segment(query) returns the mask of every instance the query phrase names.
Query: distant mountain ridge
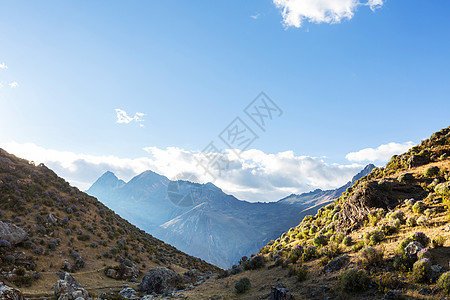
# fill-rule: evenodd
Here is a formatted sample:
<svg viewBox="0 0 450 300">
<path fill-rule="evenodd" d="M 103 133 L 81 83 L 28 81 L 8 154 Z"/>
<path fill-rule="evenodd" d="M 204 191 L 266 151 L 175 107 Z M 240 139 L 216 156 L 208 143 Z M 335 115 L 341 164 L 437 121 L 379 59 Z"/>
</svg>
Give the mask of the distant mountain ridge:
<svg viewBox="0 0 450 300">
<path fill-rule="evenodd" d="M 106 172 L 89 188 L 88 192 L 113 209 L 122 216 L 148 232 L 183 251 L 201 258 L 223 268 L 228 268 L 239 260 L 242 256 L 257 252 L 265 244 L 301 221 L 305 215 L 314 213 L 321 207 L 338 197 L 350 186 L 351 182 L 336 190 L 324 191 L 319 190 L 299 195 L 291 195 L 277 202 L 267 203 L 253 203 L 240 200 L 231 195 L 227 195 L 219 188 L 212 183 L 202 184 L 193 183 L 188 181 L 171 181 L 166 177 L 151 171 L 147 171 L 131 179 L 127 184 L 110 172 Z M 192 191 L 192 205 L 188 206 L 176 205 L 168 190 L 174 183 L 180 191 Z M 365 169 L 355 176 L 352 182 L 370 173 L 374 166 L 369 164 Z"/>
<path fill-rule="evenodd" d="M 367 176 L 376 166 L 372 164 L 369 164 L 361 171 L 357 174 L 345 185 L 339 188 L 332 190 L 325 190 L 317 189 L 311 192 L 303 193 L 299 195 L 293 194 L 278 201 L 278 203 L 291 204 L 296 205 L 300 204 L 302 205 L 310 203 L 315 203 L 316 205 L 321 203 L 330 202 L 337 198 L 350 187 L 354 185 L 355 182 L 363 177 Z"/>
</svg>

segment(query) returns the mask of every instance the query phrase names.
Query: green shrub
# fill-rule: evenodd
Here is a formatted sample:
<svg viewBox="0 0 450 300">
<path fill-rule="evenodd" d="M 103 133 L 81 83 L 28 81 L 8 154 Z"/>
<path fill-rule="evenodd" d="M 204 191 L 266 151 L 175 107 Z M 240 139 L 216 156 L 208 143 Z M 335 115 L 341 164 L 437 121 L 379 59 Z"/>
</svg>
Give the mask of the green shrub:
<svg viewBox="0 0 450 300">
<path fill-rule="evenodd" d="M 318 228 L 316 225 L 312 225 L 309 231 L 309 235 L 314 235 L 316 232 L 317 234 Z"/>
<path fill-rule="evenodd" d="M 297 271 L 296 280 L 299 282 L 305 281 L 307 279 L 308 271 L 305 267 L 302 267 Z"/>
<path fill-rule="evenodd" d="M 403 272 L 409 272 L 412 268 L 416 260 L 416 258 L 412 256 L 408 256 L 404 254 L 400 253 L 394 256 L 393 267 L 397 270 Z"/>
<path fill-rule="evenodd" d="M 389 223 L 385 223 L 380 225 L 379 228 L 383 233 L 386 236 L 394 234 L 399 232 L 400 228 L 401 225 L 399 220 L 397 219 L 393 220 L 392 219 Z"/>
<path fill-rule="evenodd" d="M 308 246 L 304 251 L 302 255 L 302 260 L 305 261 L 305 262 L 317 257 L 317 250 L 315 246 Z"/>
<path fill-rule="evenodd" d="M 327 236 L 320 234 L 318 234 L 313 240 L 313 244 L 317 247 L 319 247 L 327 245 L 328 241 L 328 240 Z"/>
<path fill-rule="evenodd" d="M 376 224 L 384 217 L 386 213 L 384 209 L 380 208 L 375 210 L 374 210 L 370 212 L 368 216 L 369 222 L 372 226 L 378 225 Z"/>
<path fill-rule="evenodd" d="M 398 290 L 402 288 L 404 284 L 403 283 L 398 277 L 398 276 L 389 272 L 387 273 L 381 274 L 377 281 L 378 286 L 378 290 L 382 293 L 386 293 L 390 290 Z"/>
<path fill-rule="evenodd" d="M 338 256 L 342 253 L 342 250 L 339 245 L 338 245 L 334 243 L 326 247 L 321 248 L 318 252 L 318 256 L 320 257 L 325 256 L 329 258 L 330 259 L 332 259 Z"/>
<path fill-rule="evenodd" d="M 253 270 L 261 268 L 265 265 L 265 261 L 263 256 L 261 255 L 256 255 L 249 260 L 244 262 L 243 265 L 243 269 L 246 270 Z"/>
<path fill-rule="evenodd" d="M 435 188 L 435 192 L 441 196 L 448 197 L 450 197 L 450 181 L 443 183 L 438 184 Z"/>
<path fill-rule="evenodd" d="M 384 234 L 382 230 L 378 229 L 375 229 L 373 230 L 364 234 L 364 239 L 367 245 L 375 245 L 381 242 L 384 238 Z"/>
<path fill-rule="evenodd" d="M 384 249 L 382 248 L 377 249 L 373 247 L 369 246 L 364 248 L 360 251 L 360 259 L 358 262 L 362 267 L 366 268 L 370 267 L 374 267 L 382 265 L 384 256 Z"/>
<path fill-rule="evenodd" d="M 431 260 L 432 258 L 431 252 L 427 249 L 429 248 L 424 248 L 417 253 L 417 257 L 419 260 L 423 259 L 427 258 L 425 259 Z"/>
<path fill-rule="evenodd" d="M 403 212 L 404 211 L 398 210 L 397 211 L 391 212 L 387 214 L 387 217 L 392 220 L 399 220 L 401 224 L 404 224 L 405 222 L 405 216 Z"/>
<path fill-rule="evenodd" d="M 417 223 L 420 226 L 427 226 L 428 224 L 428 220 L 425 215 L 424 217 L 423 215 L 419 217 L 418 216 Z"/>
<path fill-rule="evenodd" d="M 425 209 L 425 205 L 423 201 L 418 201 L 413 205 L 412 210 L 413 212 L 417 214 L 421 214 L 423 213 Z"/>
<path fill-rule="evenodd" d="M 419 260 L 413 264 L 412 276 L 415 281 L 419 283 L 422 283 L 429 282 L 431 273 L 431 263 L 428 259 L 424 258 L 424 259 Z"/>
<path fill-rule="evenodd" d="M 366 271 L 355 268 L 351 268 L 342 272 L 339 276 L 338 281 L 338 285 L 341 290 L 352 293 L 362 291 L 366 289 L 370 282 L 370 279 Z"/>
<path fill-rule="evenodd" d="M 25 269 L 21 266 L 20 266 L 16 268 L 15 273 L 17 276 L 24 276 L 25 274 Z"/>
<path fill-rule="evenodd" d="M 88 234 L 80 234 L 82 235 L 78 235 L 77 238 L 77 239 L 81 241 L 85 241 L 90 240 L 90 235 Z"/>
<path fill-rule="evenodd" d="M 425 216 L 429 218 L 430 217 L 435 215 L 436 213 L 436 209 L 434 208 L 429 208 L 424 211 Z"/>
<path fill-rule="evenodd" d="M 409 173 L 405 173 L 405 174 L 400 175 L 397 179 L 399 182 L 404 183 L 413 181 L 415 179 L 413 174 Z"/>
<path fill-rule="evenodd" d="M 437 284 L 445 293 L 450 294 L 450 272 L 444 272 L 440 277 L 437 282 Z"/>
<path fill-rule="evenodd" d="M 365 245 L 364 241 L 359 241 L 352 247 L 352 251 L 356 253 L 357 252 L 361 250 Z"/>
<path fill-rule="evenodd" d="M 433 247 L 436 248 L 443 247 L 445 243 L 445 239 L 446 240 L 443 236 L 439 235 L 433 239 L 432 242 Z"/>
<path fill-rule="evenodd" d="M 240 294 L 244 293 L 250 289 L 251 287 L 250 279 L 246 277 L 245 277 L 241 279 L 235 284 L 235 287 L 236 293 Z"/>
<path fill-rule="evenodd" d="M 439 167 L 435 166 L 431 166 L 431 167 L 426 168 L 424 172 L 424 176 L 427 177 L 435 177 L 439 175 L 440 171 Z"/>
<path fill-rule="evenodd" d="M 413 227 L 417 226 L 417 216 L 413 215 L 409 217 L 408 217 L 406 221 L 406 225 L 409 227 Z"/>
<path fill-rule="evenodd" d="M 352 240 L 351 236 L 347 235 L 348 236 L 345 236 L 342 242 L 346 247 L 347 245 L 347 247 L 352 245 Z"/>
</svg>

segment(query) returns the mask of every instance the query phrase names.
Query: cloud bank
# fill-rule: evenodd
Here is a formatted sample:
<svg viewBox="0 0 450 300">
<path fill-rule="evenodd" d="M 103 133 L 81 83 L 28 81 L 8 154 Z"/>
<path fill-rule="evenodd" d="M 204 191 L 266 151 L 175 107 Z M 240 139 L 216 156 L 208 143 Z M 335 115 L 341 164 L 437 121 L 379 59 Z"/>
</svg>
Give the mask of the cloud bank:
<svg viewBox="0 0 450 300">
<path fill-rule="evenodd" d="M 276 201 L 292 193 L 301 193 L 310 191 L 317 188 L 328 189 L 339 187 L 351 179 L 353 175 L 360 171 L 363 166 L 358 164 L 341 165 L 337 164 L 328 164 L 321 158 L 305 156 L 297 156 L 291 151 L 269 154 L 263 152 L 259 150 L 252 149 L 242 152 L 239 159 L 230 150 L 223 154 L 224 158 L 228 160 L 228 167 L 221 170 L 220 174 L 216 173 L 215 184 L 227 193 L 232 194 L 241 199 L 252 201 Z M 115 173 L 118 177 L 127 181 L 146 170 L 152 170 L 169 178 L 175 178 L 179 173 L 186 172 L 194 174 L 201 182 L 205 183 L 212 180 L 211 176 L 198 163 L 203 154 L 174 147 L 163 149 L 155 147 L 148 147 L 142 152 L 147 155 L 137 158 L 120 158 L 116 156 L 97 156 L 47 149 L 31 143 L 22 144 L 14 142 L 0 144 L 0 147 L 9 152 L 37 163 L 44 163 L 62 177 L 81 189 L 85 190 L 99 177 L 106 171 L 110 170 Z"/>
<path fill-rule="evenodd" d="M 366 2 L 361 2 L 357 0 L 273 0 L 273 2 L 281 11 L 284 25 L 287 27 L 301 27 L 304 22 L 317 23 L 339 23 L 343 20 L 347 19 L 348 20 L 352 19 L 359 6 L 367 6 L 373 11 L 384 4 L 384 0 L 369 0 Z"/>
<path fill-rule="evenodd" d="M 360 150 L 356 152 L 352 152 L 346 155 L 346 159 L 353 162 L 380 162 L 384 163 L 388 162 L 393 155 L 397 155 L 405 152 L 411 148 L 416 144 L 412 142 L 401 143 L 397 143 L 391 142 L 393 143 L 383 144 L 376 148 L 368 148 Z"/>
</svg>

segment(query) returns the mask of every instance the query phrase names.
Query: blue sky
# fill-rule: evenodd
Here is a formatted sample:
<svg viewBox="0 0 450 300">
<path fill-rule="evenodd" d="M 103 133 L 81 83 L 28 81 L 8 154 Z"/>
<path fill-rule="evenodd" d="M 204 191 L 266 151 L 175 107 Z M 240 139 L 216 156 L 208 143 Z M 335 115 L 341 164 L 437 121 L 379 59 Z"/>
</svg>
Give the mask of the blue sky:
<svg viewBox="0 0 450 300">
<path fill-rule="evenodd" d="M 376 7 L 355 4 L 355 0 L 322 0 L 322 8 L 330 4 L 330 10 L 323 12 L 310 0 L 240 1 L 167 1 L 95 1 L 2 1 L 2 16 L 0 20 L 0 145 L 13 153 L 34 160 L 42 160 L 71 182 L 84 188 L 104 171 L 111 169 L 126 179 L 147 167 L 171 177 L 192 167 L 186 157 L 201 150 L 237 116 L 246 117 L 242 110 L 262 91 L 266 92 L 285 113 L 271 121 L 266 132 L 257 131 L 259 138 L 251 146 L 256 152 L 248 153 L 217 185 L 243 198 L 268 201 L 289 192 L 300 192 L 319 187 L 330 188 L 345 183 L 358 168 L 369 162 L 383 164 L 393 150 L 403 151 L 408 142 L 417 143 L 448 124 L 450 80 L 450 1 L 371 1 Z M 389 143 L 377 155 L 348 160 L 348 154 L 369 148 L 376 154 L 376 148 Z M 137 112 L 145 114 L 127 123 L 117 123 L 116 109 L 124 110 L 132 119 Z M 282 161 L 288 163 L 287 156 L 294 161 L 291 172 L 279 177 Z M 117 165 L 108 165 L 105 155 L 120 161 Z M 305 170 L 305 158 L 315 163 Z"/>
</svg>

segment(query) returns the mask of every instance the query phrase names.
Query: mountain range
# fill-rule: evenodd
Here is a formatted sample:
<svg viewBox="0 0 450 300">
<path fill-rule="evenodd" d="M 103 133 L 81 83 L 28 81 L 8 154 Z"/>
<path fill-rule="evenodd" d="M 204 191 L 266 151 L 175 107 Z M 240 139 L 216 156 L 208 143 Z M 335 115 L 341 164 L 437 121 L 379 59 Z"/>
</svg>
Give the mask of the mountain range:
<svg viewBox="0 0 450 300">
<path fill-rule="evenodd" d="M 259 202 L 255 203 L 240 200 L 233 196 L 225 193 L 212 183 L 201 184 L 181 180 L 173 181 L 152 171 L 146 171 L 125 182 L 111 172 L 105 172 L 86 192 L 95 197 L 126 219 L 131 220 L 137 226 L 183 251 L 220 267 L 227 268 L 238 262 L 241 257 L 255 253 L 264 245 L 299 223 L 307 214 L 315 214 L 317 210 L 336 199 L 359 179 L 370 173 L 375 166 L 369 164 L 347 184 L 335 190 L 318 190 L 298 195 L 293 194 L 276 202 L 264 203 Z"/>
</svg>

